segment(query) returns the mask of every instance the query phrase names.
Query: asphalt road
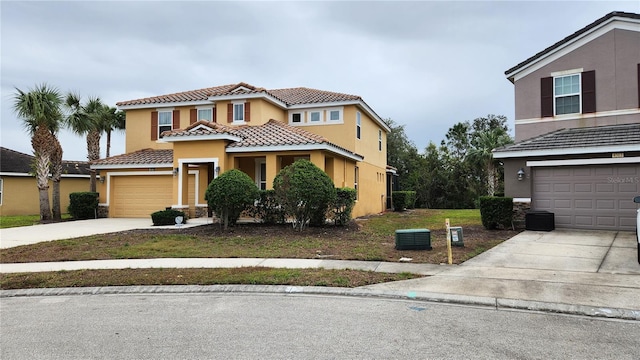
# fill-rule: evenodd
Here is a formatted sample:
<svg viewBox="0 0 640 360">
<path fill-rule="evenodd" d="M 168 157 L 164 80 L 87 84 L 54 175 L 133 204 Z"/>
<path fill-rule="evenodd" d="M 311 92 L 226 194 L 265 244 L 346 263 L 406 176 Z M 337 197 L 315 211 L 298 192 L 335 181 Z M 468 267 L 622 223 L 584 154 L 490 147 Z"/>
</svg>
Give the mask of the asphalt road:
<svg viewBox="0 0 640 360">
<path fill-rule="evenodd" d="M 502 359 L 640 359 L 640 322 L 598 319 L 572 316 L 511 311 L 410 301 L 369 298 L 268 294 L 221 294 L 158 294 L 67 296 L 2 298 L 0 302 L 0 358 L 5 359 L 231 359 L 424 359 L 429 358 Z"/>
</svg>

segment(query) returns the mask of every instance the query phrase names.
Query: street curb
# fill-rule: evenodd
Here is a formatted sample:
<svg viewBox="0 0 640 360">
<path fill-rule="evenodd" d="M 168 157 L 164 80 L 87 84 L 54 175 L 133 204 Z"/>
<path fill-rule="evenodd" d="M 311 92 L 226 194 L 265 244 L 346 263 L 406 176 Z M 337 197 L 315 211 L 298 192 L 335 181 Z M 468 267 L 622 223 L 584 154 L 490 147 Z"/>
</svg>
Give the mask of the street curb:
<svg viewBox="0 0 640 360">
<path fill-rule="evenodd" d="M 380 298 L 404 300 L 410 300 L 452 304 L 488 307 L 498 310 L 522 310 L 603 318 L 640 321 L 640 310 L 600 307 L 581 305 L 556 303 L 477 296 L 473 296 L 439 293 L 373 290 L 360 288 L 272 285 L 163 285 L 159 286 L 118 286 L 63 288 L 49 288 L 0 290 L 0 298 L 47 296 L 99 295 L 146 294 L 242 293 L 292 294 L 313 295 L 325 295 Z"/>
</svg>

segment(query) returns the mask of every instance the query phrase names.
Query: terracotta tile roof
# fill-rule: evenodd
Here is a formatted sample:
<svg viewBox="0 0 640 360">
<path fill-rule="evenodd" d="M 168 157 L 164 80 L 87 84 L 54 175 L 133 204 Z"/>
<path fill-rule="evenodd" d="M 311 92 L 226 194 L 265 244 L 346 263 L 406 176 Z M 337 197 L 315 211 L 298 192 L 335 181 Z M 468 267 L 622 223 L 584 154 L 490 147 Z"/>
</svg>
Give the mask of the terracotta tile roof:
<svg viewBox="0 0 640 360">
<path fill-rule="evenodd" d="M 614 11 L 614 12 L 609 13 L 590 24 L 570 35 L 550 46 L 534 55 L 511 68 L 505 71 L 505 75 L 508 75 L 513 72 L 542 57 L 547 54 L 550 53 L 566 44 L 597 27 L 603 23 L 614 17 L 619 17 L 640 20 L 640 14 L 635 13 L 621 12 Z"/>
<path fill-rule="evenodd" d="M 162 164 L 173 164 L 173 150 L 169 149 L 143 149 L 134 152 L 111 157 L 97 160 L 91 162 L 91 166 L 118 165 L 139 165 Z"/>
<path fill-rule="evenodd" d="M 0 147 L 0 172 L 7 173 L 15 173 L 26 174 L 32 171 L 31 167 L 34 160 L 34 156 L 3 147 Z M 63 170 L 62 174 L 85 175 L 89 175 L 89 163 L 85 161 L 71 161 L 63 160 Z"/>
<path fill-rule="evenodd" d="M 212 97 L 242 94 L 252 94 L 263 93 L 271 96 L 283 102 L 287 105 L 308 104 L 363 100 L 359 96 L 301 87 L 295 88 L 268 90 L 241 82 L 236 84 L 231 84 L 189 91 L 146 98 L 118 102 L 116 106 L 141 105 L 171 103 L 176 102 L 205 101 Z"/>
<path fill-rule="evenodd" d="M 640 124 L 624 124 L 618 125 L 578 128 L 563 129 L 522 141 L 518 143 L 495 149 L 493 153 L 513 152 L 543 150 L 607 147 L 626 145 L 637 145 L 637 151 L 640 151 Z"/>
<path fill-rule="evenodd" d="M 209 122 L 204 120 L 200 120 L 183 129 L 177 129 L 163 132 L 162 135 L 165 138 L 179 137 L 186 136 L 200 136 L 204 135 L 227 134 L 231 135 L 238 136 L 237 127 L 232 127 L 224 125 L 217 123 Z"/>
</svg>

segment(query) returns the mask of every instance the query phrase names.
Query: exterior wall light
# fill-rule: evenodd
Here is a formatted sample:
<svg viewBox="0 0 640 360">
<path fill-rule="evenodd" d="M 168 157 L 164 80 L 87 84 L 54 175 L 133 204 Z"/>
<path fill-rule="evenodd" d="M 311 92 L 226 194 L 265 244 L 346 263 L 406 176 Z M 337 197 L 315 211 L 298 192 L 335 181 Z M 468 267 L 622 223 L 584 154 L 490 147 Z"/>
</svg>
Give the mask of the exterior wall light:
<svg viewBox="0 0 640 360">
<path fill-rule="evenodd" d="M 104 177 L 101 176 L 99 179 L 99 182 L 102 184 L 104 184 L 104 180 L 105 181 Z"/>
<path fill-rule="evenodd" d="M 523 168 L 520 168 L 517 173 L 517 175 L 518 181 L 522 181 L 525 177 L 526 176 L 525 172 Z"/>
<path fill-rule="evenodd" d="M 177 176 L 179 173 L 179 168 L 174 168 L 173 171 L 173 176 Z"/>
</svg>

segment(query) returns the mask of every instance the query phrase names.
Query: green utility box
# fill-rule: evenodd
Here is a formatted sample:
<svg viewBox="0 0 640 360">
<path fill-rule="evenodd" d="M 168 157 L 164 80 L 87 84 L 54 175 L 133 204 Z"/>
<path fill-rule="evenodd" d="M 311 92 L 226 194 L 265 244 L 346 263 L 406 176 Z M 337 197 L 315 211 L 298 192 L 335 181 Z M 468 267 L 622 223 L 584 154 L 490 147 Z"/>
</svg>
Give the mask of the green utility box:
<svg viewBox="0 0 640 360">
<path fill-rule="evenodd" d="M 406 229 L 402 230 L 396 230 L 395 235 L 395 248 L 398 250 L 431 250 L 430 230 L 426 229 Z"/>
<path fill-rule="evenodd" d="M 451 242 L 452 246 L 458 246 L 462 247 L 464 246 L 463 239 L 463 232 L 462 227 L 450 227 L 451 238 Z"/>
</svg>

